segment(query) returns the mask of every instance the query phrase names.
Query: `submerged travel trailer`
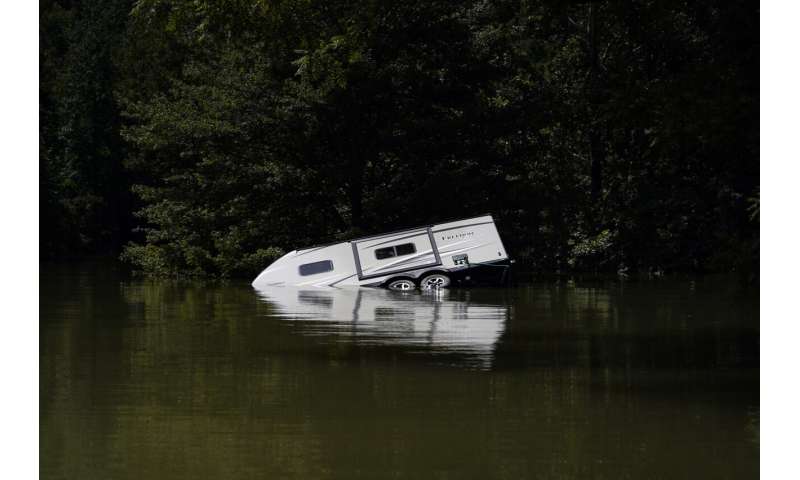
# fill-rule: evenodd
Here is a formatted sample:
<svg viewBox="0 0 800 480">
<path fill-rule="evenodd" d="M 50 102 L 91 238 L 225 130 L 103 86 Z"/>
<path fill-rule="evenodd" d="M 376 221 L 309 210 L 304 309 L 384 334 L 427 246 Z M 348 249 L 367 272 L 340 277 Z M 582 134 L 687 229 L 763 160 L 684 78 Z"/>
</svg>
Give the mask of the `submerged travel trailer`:
<svg viewBox="0 0 800 480">
<path fill-rule="evenodd" d="M 403 290 L 441 288 L 474 280 L 480 277 L 493 277 L 498 280 L 505 280 L 510 262 L 491 215 L 487 215 L 406 229 L 322 246 L 315 246 L 293 251 L 285 255 L 266 268 L 252 283 L 255 288 L 274 286 L 360 286 L 386 287 L 393 290 Z"/>
</svg>

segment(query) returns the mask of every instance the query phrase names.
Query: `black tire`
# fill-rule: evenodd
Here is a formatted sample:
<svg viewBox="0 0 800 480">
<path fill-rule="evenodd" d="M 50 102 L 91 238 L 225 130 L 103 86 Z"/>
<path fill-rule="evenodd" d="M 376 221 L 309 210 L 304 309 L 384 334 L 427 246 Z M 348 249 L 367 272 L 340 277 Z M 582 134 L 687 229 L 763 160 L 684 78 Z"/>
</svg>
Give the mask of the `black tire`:
<svg viewBox="0 0 800 480">
<path fill-rule="evenodd" d="M 416 290 L 417 286 L 413 279 L 407 278 L 395 278 L 388 281 L 386 285 L 387 289 L 395 291 L 407 291 Z"/>
<path fill-rule="evenodd" d="M 439 288 L 446 288 L 450 286 L 452 282 L 450 277 L 448 274 L 441 272 L 433 272 L 435 273 L 428 274 L 422 277 L 420 281 L 420 288 L 423 290 L 429 290 Z"/>
</svg>

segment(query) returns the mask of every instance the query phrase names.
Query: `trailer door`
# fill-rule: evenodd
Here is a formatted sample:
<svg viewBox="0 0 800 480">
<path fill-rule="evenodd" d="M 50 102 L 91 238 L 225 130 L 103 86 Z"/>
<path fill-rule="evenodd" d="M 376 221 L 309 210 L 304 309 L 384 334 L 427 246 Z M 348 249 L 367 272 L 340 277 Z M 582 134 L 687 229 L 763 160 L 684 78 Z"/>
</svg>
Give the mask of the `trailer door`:
<svg viewBox="0 0 800 480">
<path fill-rule="evenodd" d="M 441 265 L 441 260 L 430 228 L 420 228 L 356 240 L 352 244 L 359 279 L 365 279 L 379 277 L 413 270 Z"/>
</svg>

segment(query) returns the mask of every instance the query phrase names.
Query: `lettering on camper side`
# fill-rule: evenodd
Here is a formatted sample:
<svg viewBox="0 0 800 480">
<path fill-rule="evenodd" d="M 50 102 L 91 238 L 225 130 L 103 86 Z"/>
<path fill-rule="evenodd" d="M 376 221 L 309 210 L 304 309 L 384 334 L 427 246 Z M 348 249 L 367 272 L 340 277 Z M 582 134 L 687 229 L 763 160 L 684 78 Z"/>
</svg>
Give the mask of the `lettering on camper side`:
<svg viewBox="0 0 800 480">
<path fill-rule="evenodd" d="M 455 234 L 446 235 L 442 235 L 441 238 L 443 240 L 459 239 L 474 235 L 474 231 L 467 231 L 469 232 L 453 233 Z"/>
</svg>

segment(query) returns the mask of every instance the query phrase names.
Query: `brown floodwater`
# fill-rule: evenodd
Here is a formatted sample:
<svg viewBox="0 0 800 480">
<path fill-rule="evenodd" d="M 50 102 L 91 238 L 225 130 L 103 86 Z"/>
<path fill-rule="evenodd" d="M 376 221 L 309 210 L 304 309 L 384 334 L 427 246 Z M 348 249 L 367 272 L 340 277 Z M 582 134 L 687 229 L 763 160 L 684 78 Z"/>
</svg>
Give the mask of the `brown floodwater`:
<svg viewBox="0 0 800 480">
<path fill-rule="evenodd" d="M 407 293 L 368 289 L 275 289 L 257 292 L 245 280 L 216 283 L 132 277 L 107 263 L 40 267 L 40 474 L 45 479 L 442 478 L 733 479 L 758 477 L 759 460 L 759 288 L 727 277 L 638 280 L 567 280 L 521 283 L 513 287 Z"/>
</svg>

